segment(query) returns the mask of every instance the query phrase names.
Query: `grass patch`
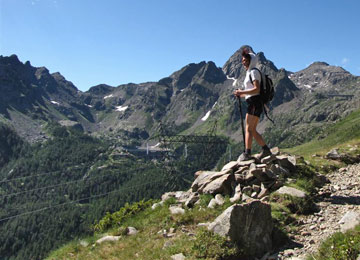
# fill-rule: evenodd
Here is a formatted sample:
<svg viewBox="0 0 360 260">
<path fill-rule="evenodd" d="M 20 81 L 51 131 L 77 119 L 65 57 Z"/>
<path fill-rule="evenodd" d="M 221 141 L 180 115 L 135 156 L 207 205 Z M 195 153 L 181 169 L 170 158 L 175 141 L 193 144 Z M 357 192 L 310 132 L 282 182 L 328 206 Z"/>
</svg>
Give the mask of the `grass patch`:
<svg viewBox="0 0 360 260">
<path fill-rule="evenodd" d="M 323 242 L 320 247 L 316 254 L 308 257 L 307 260 L 357 260 L 360 253 L 360 224 L 353 230 L 347 231 L 346 233 L 342 233 L 338 232 L 334 234 Z"/>
<path fill-rule="evenodd" d="M 121 210 L 112 214 L 109 214 L 103 218 L 107 224 L 103 226 L 101 230 L 107 233 L 95 233 L 93 238 L 82 239 L 89 242 L 87 246 L 81 245 L 80 240 L 76 240 L 53 252 L 47 259 L 77 259 L 81 260 L 116 259 L 170 259 L 171 255 L 182 253 L 189 259 L 223 259 L 215 257 L 228 256 L 237 251 L 233 246 L 224 247 L 230 243 L 223 238 L 214 235 L 208 236 L 208 231 L 202 231 L 202 229 L 197 227 L 197 223 L 211 222 L 227 208 L 231 205 L 228 197 L 225 198 L 225 204 L 211 209 L 204 207 L 212 197 L 205 195 L 201 197 L 201 203 L 196 205 L 194 208 L 185 210 L 185 214 L 171 215 L 168 207 L 177 201 L 173 198 L 169 199 L 161 206 L 154 209 L 147 207 L 134 213 L 134 208 L 136 203 L 126 206 L 127 211 Z M 121 237 L 118 241 L 96 244 L 96 240 L 107 234 Z M 137 235 L 131 236 L 125 235 L 125 229 L 130 226 L 135 227 L 138 231 Z M 164 236 L 163 231 L 169 232 L 170 228 L 174 228 L 175 237 L 169 238 Z M 206 242 L 207 250 L 200 246 Z M 127 215 L 123 212 L 132 212 L 135 214 Z"/>
<path fill-rule="evenodd" d="M 327 128 L 319 135 L 317 139 L 301 145 L 285 150 L 290 153 L 302 156 L 312 164 L 316 166 L 321 166 L 331 168 L 335 167 L 336 168 L 342 167 L 346 164 L 336 161 L 331 161 L 323 158 L 326 154 L 328 152 L 335 147 L 339 148 L 339 152 L 346 152 L 352 155 L 360 154 L 360 110 L 358 110 L 353 112 L 346 117 L 335 124 Z M 358 147 L 355 149 L 349 152 L 350 147 Z"/>
</svg>

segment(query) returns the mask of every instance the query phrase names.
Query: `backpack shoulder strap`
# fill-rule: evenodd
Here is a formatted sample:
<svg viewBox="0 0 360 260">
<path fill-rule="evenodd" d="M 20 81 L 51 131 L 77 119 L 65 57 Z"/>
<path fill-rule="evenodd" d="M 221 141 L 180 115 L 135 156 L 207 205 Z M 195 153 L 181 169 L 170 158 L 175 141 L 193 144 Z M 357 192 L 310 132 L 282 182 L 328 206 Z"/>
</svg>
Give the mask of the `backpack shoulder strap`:
<svg viewBox="0 0 360 260">
<path fill-rule="evenodd" d="M 251 72 L 252 70 L 256 70 L 260 73 L 261 79 L 262 77 L 262 73 L 261 72 L 258 68 L 254 67 L 249 71 Z M 249 73 L 249 75 L 251 83 L 253 82 L 251 75 L 251 73 Z M 261 81 L 262 83 L 262 80 Z"/>
</svg>

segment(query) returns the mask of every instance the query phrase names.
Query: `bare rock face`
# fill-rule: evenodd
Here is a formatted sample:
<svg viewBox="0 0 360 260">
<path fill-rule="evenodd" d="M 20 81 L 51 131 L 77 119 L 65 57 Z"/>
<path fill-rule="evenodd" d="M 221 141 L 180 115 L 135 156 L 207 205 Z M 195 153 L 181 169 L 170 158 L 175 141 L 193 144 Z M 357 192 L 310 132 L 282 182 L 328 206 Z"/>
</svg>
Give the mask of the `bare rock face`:
<svg viewBox="0 0 360 260">
<path fill-rule="evenodd" d="M 252 201 L 252 202 L 240 205 L 241 204 L 234 204 L 227 209 L 209 225 L 208 229 L 224 237 L 228 237 L 242 248 L 245 248 L 247 254 L 254 256 L 261 256 L 272 249 L 272 241 L 271 236 L 273 228 L 273 224 L 271 214 L 271 208 L 269 204 L 256 200 Z"/>
</svg>

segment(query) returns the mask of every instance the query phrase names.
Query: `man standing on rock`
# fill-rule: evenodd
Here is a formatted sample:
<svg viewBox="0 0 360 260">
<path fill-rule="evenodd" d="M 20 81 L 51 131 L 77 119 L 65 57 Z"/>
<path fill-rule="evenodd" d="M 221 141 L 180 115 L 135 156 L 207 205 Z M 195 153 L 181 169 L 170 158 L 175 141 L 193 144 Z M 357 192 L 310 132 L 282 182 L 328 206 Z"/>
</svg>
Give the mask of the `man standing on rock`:
<svg viewBox="0 0 360 260">
<path fill-rule="evenodd" d="M 245 137 L 245 151 L 239 156 L 238 161 L 242 161 L 251 160 L 251 150 L 253 137 L 257 142 L 262 148 L 262 151 L 258 159 L 261 159 L 267 156 L 271 155 L 271 151 L 260 134 L 257 132 L 256 128 L 259 121 L 260 116 L 263 111 L 263 107 L 261 102 L 260 95 L 261 74 L 255 67 L 256 62 L 256 58 L 255 54 L 251 53 L 246 49 L 242 51 L 242 63 L 246 70 L 246 74 L 244 82 L 244 90 L 236 89 L 233 94 L 237 97 L 245 97 L 247 104 L 247 110 L 245 122 L 246 122 Z"/>
</svg>

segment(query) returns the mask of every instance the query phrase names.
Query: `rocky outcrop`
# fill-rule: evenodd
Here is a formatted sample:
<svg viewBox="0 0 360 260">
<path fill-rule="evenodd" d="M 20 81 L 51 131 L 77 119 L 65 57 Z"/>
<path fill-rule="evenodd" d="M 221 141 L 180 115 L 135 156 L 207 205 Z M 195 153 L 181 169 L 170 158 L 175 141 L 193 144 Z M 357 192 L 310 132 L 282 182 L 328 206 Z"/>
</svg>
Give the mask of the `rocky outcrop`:
<svg viewBox="0 0 360 260">
<path fill-rule="evenodd" d="M 273 224 L 270 205 L 257 200 L 251 202 L 240 205 L 241 204 L 235 204 L 228 208 L 209 225 L 208 229 L 222 236 L 230 238 L 233 242 L 237 243 L 240 248 L 243 248 L 246 254 L 254 256 L 261 256 L 272 249 L 272 241 L 271 237 L 273 228 Z"/>
<path fill-rule="evenodd" d="M 195 179 L 191 187 L 188 191 L 166 192 L 162 197 L 162 203 L 170 198 L 175 198 L 178 204 L 170 206 L 169 211 L 173 214 L 185 214 L 184 205 L 190 208 L 197 204 L 201 194 L 209 194 L 214 197 L 207 206 L 213 208 L 225 203 L 224 195 L 230 197 L 230 202 L 235 203 L 227 209 L 211 223 L 205 223 L 201 225 L 218 234 L 227 237 L 241 248 L 243 248 L 248 255 L 255 256 L 261 256 L 268 252 L 272 249 L 272 239 L 273 225 L 270 204 L 267 203 L 270 193 L 277 191 L 280 193 L 300 197 L 306 196 L 304 192 L 290 187 L 283 187 L 286 179 L 292 176 L 296 168 L 298 158 L 297 157 L 280 153 L 278 148 L 272 149 L 273 154 L 260 160 L 255 158 L 249 161 L 241 161 L 243 162 L 232 161 L 223 166 L 222 171 L 199 171 L 195 173 Z M 154 204 L 153 208 L 155 208 L 160 204 Z"/>
<path fill-rule="evenodd" d="M 275 153 L 270 156 L 266 157 L 261 160 L 254 159 L 249 161 L 238 162 L 234 161 L 230 162 L 223 167 L 221 171 L 199 171 L 195 173 L 196 178 L 193 182 L 190 191 L 181 191 L 165 193 L 162 197 L 163 201 L 171 197 L 175 198 L 179 203 L 183 203 L 187 202 L 188 206 L 194 205 L 199 198 L 199 194 L 210 194 L 215 197 L 218 194 L 226 195 L 230 196 L 232 202 L 241 200 L 245 201 L 250 198 L 255 199 L 263 199 L 272 192 L 277 190 L 284 185 L 284 180 L 292 176 L 293 172 L 296 170 L 297 158 L 293 156 Z M 294 188 L 285 188 L 282 190 L 290 190 Z M 277 148 L 272 150 L 276 152 Z M 300 190 L 297 194 L 302 192 Z"/>
</svg>

